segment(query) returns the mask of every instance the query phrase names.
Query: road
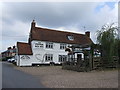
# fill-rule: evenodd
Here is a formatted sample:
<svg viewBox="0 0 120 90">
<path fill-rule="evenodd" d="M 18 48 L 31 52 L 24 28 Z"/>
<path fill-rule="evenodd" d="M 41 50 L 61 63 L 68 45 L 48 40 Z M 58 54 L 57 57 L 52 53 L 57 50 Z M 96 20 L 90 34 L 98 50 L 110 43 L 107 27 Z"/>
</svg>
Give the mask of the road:
<svg viewBox="0 0 120 90">
<path fill-rule="evenodd" d="M 14 70 L 14 65 L 10 64 L 12 63 L 3 62 L 2 65 L 2 88 L 44 88 L 44 87 L 37 78 L 33 76 L 23 72 L 19 71 L 15 69 Z"/>
</svg>

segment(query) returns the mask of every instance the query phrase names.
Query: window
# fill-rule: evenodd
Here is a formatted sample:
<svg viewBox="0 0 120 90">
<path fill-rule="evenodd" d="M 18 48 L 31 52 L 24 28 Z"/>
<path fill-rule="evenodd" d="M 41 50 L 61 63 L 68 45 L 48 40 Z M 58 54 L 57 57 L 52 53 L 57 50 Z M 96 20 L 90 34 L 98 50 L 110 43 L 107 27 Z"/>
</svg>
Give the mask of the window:
<svg viewBox="0 0 120 90">
<path fill-rule="evenodd" d="M 36 45 L 35 45 L 35 47 L 40 47 Z"/>
<path fill-rule="evenodd" d="M 68 39 L 72 41 L 74 40 L 74 37 L 70 35 L 69 37 L 68 35 Z"/>
<path fill-rule="evenodd" d="M 67 55 L 59 55 L 59 62 L 63 62 L 67 60 Z"/>
<path fill-rule="evenodd" d="M 53 54 L 46 54 L 45 57 L 45 61 L 53 61 Z"/>
<path fill-rule="evenodd" d="M 65 49 L 66 48 L 66 44 L 60 44 L 60 49 Z"/>
<path fill-rule="evenodd" d="M 46 44 L 46 48 L 51 48 L 52 50 L 53 46 L 53 43 L 49 43 L 51 42 L 47 43 Z"/>
</svg>

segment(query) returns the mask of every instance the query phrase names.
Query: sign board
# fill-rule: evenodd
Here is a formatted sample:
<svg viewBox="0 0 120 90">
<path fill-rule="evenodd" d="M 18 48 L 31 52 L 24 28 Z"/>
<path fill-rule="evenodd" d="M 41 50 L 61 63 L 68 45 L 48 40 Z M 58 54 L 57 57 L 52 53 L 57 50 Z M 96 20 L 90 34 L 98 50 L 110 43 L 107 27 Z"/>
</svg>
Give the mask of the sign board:
<svg viewBox="0 0 120 90">
<path fill-rule="evenodd" d="M 37 48 L 43 48 L 43 44 L 40 42 L 36 42 L 34 47 Z"/>
<path fill-rule="evenodd" d="M 27 55 L 23 55 L 25 56 L 21 56 L 21 59 L 29 59 L 31 58 Z"/>
</svg>

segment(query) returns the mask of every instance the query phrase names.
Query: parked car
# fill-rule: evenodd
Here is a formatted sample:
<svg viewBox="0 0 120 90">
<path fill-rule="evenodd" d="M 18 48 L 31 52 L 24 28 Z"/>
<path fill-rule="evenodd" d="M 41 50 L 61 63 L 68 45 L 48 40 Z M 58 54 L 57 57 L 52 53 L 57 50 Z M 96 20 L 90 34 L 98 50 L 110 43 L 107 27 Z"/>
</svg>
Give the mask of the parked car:
<svg viewBox="0 0 120 90">
<path fill-rule="evenodd" d="M 15 60 L 15 58 L 11 58 L 11 59 L 12 64 Z"/>
<path fill-rule="evenodd" d="M 17 60 L 15 59 L 12 63 L 16 65 Z"/>
<path fill-rule="evenodd" d="M 15 58 L 11 58 L 11 59 L 6 60 L 9 62 L 14 62 L 15 60 Z"/>
<path fill-rule="evenodd" d="M 10 60 L 12 59 L 7 59 L 8 62 L 12 61 Z"/>
</svg>

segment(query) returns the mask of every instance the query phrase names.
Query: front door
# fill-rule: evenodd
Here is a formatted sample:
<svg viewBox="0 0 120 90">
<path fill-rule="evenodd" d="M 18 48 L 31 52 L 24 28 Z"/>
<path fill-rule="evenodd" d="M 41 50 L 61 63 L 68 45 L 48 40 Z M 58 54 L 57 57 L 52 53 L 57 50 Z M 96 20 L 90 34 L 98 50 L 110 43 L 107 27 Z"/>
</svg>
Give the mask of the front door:
<svg viewBox="0 0 120 90">
<path fill-rule="evenodd" d="M 82 55 L 81 54 L 77 54 L 77 63 L 79 64 L 80 63 L 82 59 Z"/>
</svg>

